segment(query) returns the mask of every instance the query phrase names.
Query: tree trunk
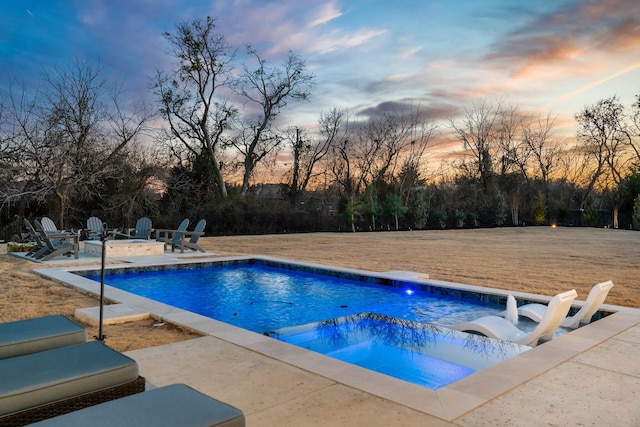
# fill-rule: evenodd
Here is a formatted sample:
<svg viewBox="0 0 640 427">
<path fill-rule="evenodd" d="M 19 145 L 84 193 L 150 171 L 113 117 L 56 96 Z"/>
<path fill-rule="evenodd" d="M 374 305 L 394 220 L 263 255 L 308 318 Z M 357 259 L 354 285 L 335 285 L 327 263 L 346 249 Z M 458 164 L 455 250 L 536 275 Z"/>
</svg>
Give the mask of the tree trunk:
<svg viewBox="0 0 640 427">
<path fill-rule="evenodd" d="M 518 206 L 512 204 L 511 210 L 512 224 L 515 226 L 519 225 L 519 211 Z"/>
<path fill-rule="evenodd" d="M 213 168 L 214 174 L 214 178 L 219 189 L 221 194 L 222 198 L 227 199 L 228 195 L 226 187 L 220 168 L 216 165 L 214 163 Z"/>
<path fill-rule="evenodd" d="M 256 156 L 253 152 L 257 143 L 258 142 L 254 142 L 250 148 L 250 154 L 245 155 L 244 164 L 244 170 L 242 186 L 241 191 L 241 195 L 244 196 L 248 193 L 250 182 L 254 167 L 258 160 Z"/>
<path fill-rule="evenodd" d="M 59 206 L 57 222 L 57 225 L 61 231 L 62 230 L 66 228 L 64 226 L 65 214 L 65 209 L 66 207 L 65 198 L 64 194 L 59 192 L 60 191 L 56 191 L 56 197 L 58 198 Z"/>
</svg>

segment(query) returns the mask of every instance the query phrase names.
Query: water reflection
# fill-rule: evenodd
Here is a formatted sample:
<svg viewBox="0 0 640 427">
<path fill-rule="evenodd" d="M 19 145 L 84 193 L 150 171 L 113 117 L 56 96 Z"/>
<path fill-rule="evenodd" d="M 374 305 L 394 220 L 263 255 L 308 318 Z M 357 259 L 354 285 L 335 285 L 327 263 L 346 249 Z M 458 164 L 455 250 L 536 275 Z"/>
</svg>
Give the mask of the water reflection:
<svg viewBox="0 0 640 427">
<path fill-rule="evenodd" d="M 370 351 L 371 346 L 367 347 L 362 343 L 373 343 L 377 346 L 393 347 L 407 352 L 425 355 L 478 370 L 492 365 L 531 348 L 509 342 L 457 331 L 444 327 L 397 318 L 375 313 L 366 312 L 330 319 L 315 323 L 267 332 L 266 335 L 328 355 L 351 347 L 355 351 Z"/>
</svg>

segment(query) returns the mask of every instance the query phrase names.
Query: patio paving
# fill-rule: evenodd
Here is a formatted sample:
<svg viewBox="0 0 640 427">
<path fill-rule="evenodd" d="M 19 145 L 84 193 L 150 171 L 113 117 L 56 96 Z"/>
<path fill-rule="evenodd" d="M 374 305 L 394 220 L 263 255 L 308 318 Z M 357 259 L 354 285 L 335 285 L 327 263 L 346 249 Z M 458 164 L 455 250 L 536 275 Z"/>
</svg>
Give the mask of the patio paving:
<svg viewBox="0 0 640 427">
<path fill-rule="evenodd" d="M 240 408 L 245 414 L 248 426 L 304 426 L 333 425 L 337 426 L 450 425 L 432 416 L 356 389 L 213 337 L 204 337 L 188 341 L 128 352 L 129 356 L 138 362 L 141 374 L 156 387 L 178 382 L 183 382 L 210 396 Z"/>
<path fill-rule="evenodd" d="M 571 426 L 607 425 L 634 426 L 640 424 L 640 368 L 637 363 L 640 358 L 640 323 L 549 370 L 495 398 L 488 400 L 466 413 L 449 419 L 444 419 L 274 359 L 211 336 L 178 343 L 128 352 L 139 364 L 141 372 L 154 387 L 183 382 L 213 397 L 231 404 L 243 410 L 247 419 L 247 425 L 266 426 L 288 425 L 305 426 L 367 426 L 416 425 L 443 426 L 528 425 Z"/>
</svg>

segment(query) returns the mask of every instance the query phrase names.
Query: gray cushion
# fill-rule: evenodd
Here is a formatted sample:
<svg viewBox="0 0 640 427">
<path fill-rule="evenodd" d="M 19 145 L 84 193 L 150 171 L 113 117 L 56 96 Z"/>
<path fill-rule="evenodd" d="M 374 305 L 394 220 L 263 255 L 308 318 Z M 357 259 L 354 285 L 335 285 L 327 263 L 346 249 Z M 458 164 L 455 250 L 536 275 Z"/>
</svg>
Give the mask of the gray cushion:
<svg viewBox="0 0 640 427">
<path fill-rule="evenodd" d="M 87 341 L 87 333 L 83 327 L 62 315 L 54 315 L 0 324 L 0 359 L 23 355 L 69 345 L 78 344 Z"/>
<path fill-rule="evenodd" d="M 6 359 L 0 360 L 0 416 L 49 403 L 131 382 L 138 377 L 138 366 L 134 360 L 108 347 L 99 340 Z"/>
<path fill-rule="evenodd" d="M 85 426 L 100 427 L 168 426 L 185 427 L 206 427 L 210 426 L 245 427 L 245 419 L 243 414 L 239 409 L 207 396 L 183 384 L 175 384 L 111 401 L 36 423 L 32 426 L 49 427 Z"/>
</svg>

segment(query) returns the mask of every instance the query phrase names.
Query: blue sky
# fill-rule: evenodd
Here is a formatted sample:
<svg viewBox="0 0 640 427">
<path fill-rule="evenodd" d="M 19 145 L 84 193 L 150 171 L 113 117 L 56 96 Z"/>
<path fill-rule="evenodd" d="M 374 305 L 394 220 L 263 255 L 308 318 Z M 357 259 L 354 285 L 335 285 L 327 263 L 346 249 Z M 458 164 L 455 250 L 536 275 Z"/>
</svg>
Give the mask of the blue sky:
<svg viewBox="0 0 640 427">
<path fill-rule="evenodd" d="M 418 105 L 443 124 L 476 99 L 499 100 L 517 105 L 523 110 L 557 114 L 561 126 L 574 130 L 573 115 L 584 106 L 616 94 L 627 107 L 640 91 L 640 3 L 636 0 L 481 0 L 303 0 L 4 0 L 0 2 L 0 86 L 6 85 L 9 77 L 34 83 L 46 67 L 68 65 L 78 57 L 102 64 L 108 76 L 123 82 L 131 95 L 151 97 L 147 90 L 149 76 L 169 65 L 163 31 L 174 31 L 176 24 L 209 15 L 215 18 L 220 32 L 238 48 L 249 42 L 274 63 L 279 63 L 290 50 L 302 56 L 317 79 L 311 102 L 291 105 L 285 114 L 290 125 L 314 124 L 320 112 L 334 106 L 348 108 L 350 116 L 374 114 L 406 104 Z"/>
</svg>

